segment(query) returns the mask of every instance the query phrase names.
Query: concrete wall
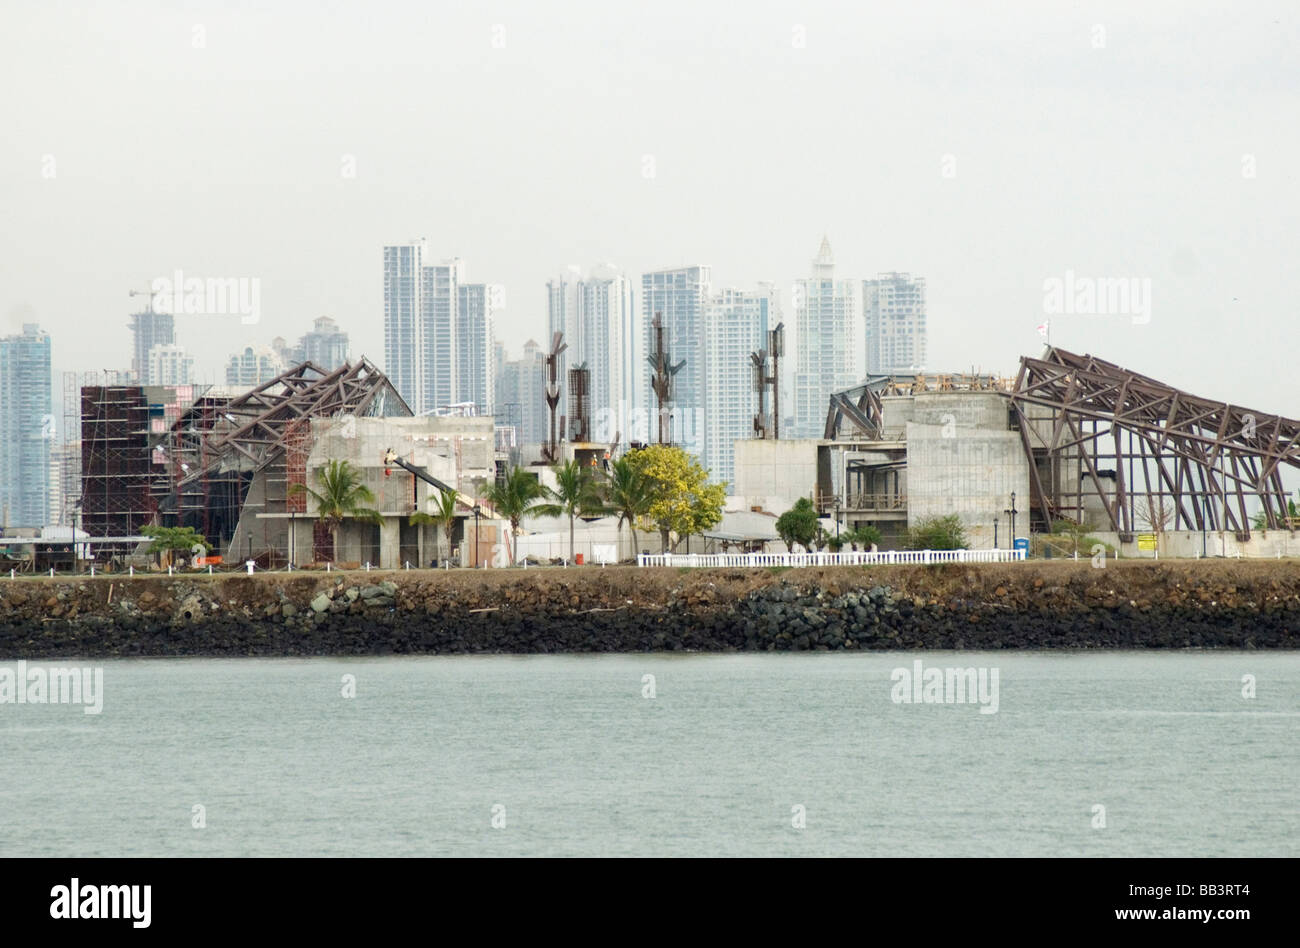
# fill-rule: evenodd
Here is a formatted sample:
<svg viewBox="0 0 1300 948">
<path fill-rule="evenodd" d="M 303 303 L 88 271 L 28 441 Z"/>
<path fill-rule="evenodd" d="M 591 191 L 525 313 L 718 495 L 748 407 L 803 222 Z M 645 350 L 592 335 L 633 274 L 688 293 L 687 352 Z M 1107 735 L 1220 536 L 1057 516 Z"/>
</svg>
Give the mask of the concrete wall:
<svg viewBox="0 0 1300 948">
<path fill-rule="evenodd" d="M 345 523 L 335 555 L 336 562 L 371 562 L 375 567 L 399 568 L 408 560 L 414 565 L 428 565 L 438 548 L 435 526 L 411 528 L 408 517 L 418 509 L 428 511 L 434 488 L 398 466 L 383 467 L 383 456 L 388 449 L 464 493 L 472 504 L 477 487 L 496 476 L 492 417 L 427 417 L 407 418 L 348 417 L 312 420 L 312 442 L 306 465 L 308 485 L 316 487 L 316 472 L 333 460 L 346 460 L 362 473 L 362 481 L 375 495 L 374 507 L 385 517 L 376 543 L 373 527 L 360 523 Z M 284 515 L 282 468 L 275 465 L 254 477 L 231 544 L 223 553 L 237 563 L 247 555 L 250 534 L 254 555 L 272 549 L 280 560 L 290 555 L 290 518 L 258 514 Z M 295 517 L 293 551 L 296 564 L 305 565 L 314 561 L 312 533 L 316 510 L 309 498 L 306 512 Z M 469 562 L 474 551 L 462 549 L 461 558 Z M 482 541 L 489 559 L 496 533 L 491 543 Z M 267 477 L 277 478 L 273 486 Z"/>
<path fill-rule="evenodd" d="M 814 495 L 818 482 L 818 446 L 830 443 L 819 439 L 784 439 L 774 440 L 748 439 L 735 441 L 735 466 L 733 496 L 748 499 L 752 505 L 757 499 L 765 509 L 782 512 L 790 507 L 798 497 Z"/>
<path fill-rule="evenodd" d="M 1029 469 L 1017 432 L 930 425 L 914 423 L 907 424 L 908 502 L 908 524 L 913 527 L 920 520 L 957 513 L 962 519 L 971 548 L 987 548 L 993 546 L 994 520 L 1000 519 L 999 546 L 1010 547 L 1006 531 L 1009 518 L 1002 512 L 1010 506 L 1010 492 L 1017 493 L 1017 534 L 1026 537 L 1028 529 Z"/>
<path fill-rule="evenodd" d="M 427 499 L 429 486 L 401 468 L 393 467 L 386 478 L 381 458 L 389 448 L 409 462 L 426 470 L 429 474 L 462 492 L 472 493 L 477 480 L 490 481 L 495 475 L 493 418 L 424 416 L 407 418 L 367 418 L 313 419 L 312 429 L 313 443 L 307 462 L 308 478 L 331 460 L 346 460 L 363 471 L 365 483 L 376 494 L 378 510 L 387 513 L 408 513 Z"/>
<path fill-rule="evenodd" d="M 1009 430 L 1009 396 L 995 392 L 938 392 L 934 393 L 922 393 L 912 397 L 913 407 L 910 421 L 922 424 L 940 426 L 947 424 L 962 428 L 975 428 L 993 430 Z"/>
<path fill-rule="evenodd" d="M 1208 530 L 1204 536 L 1205 553 L 1209 557 L 1217 557 L 1270 558 L 1300 556 L 1300 534 L 1282 530 L 1252 531 L 1250 541 L 1239 543 L 1232 532 L 1222 533 Z M 1202 553 L 1202 534 L 1198 531 L 1179 531 L 1159 534 L 1157 540 L 1159 558 L 1199 558 Z M 1144 559 L 1156 559 L 1155 551 L 1139 550 L 1137 540 L 1119 545 L 1117 533 L 1096 531 L 1089 535 L 1118 549 L 1121 558 Z M 1086 555 L 1082 549 L 1079 557 Z M 1138 533 L 1149 532 L 1138 529 Z"/>
</svg>

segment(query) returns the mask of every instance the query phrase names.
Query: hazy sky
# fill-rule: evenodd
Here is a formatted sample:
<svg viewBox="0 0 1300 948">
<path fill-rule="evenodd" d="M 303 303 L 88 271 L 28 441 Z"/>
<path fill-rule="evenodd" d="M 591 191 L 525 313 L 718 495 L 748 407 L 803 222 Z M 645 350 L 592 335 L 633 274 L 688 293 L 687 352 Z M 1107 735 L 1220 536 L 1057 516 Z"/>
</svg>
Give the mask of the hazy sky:
<svg viewBox="0 0 1300 948">
<path fill-rule="evenodd" d="M 317 315 L 333 315 L 352 336 L 354 352 L 382 361 L 381 245 L 424 235 L 437 256 L 462 256 L 471 280 L 505 284 L 508 306 L 497 333 L 514 355 L 526 337 L 544 335 L 544 280 L 566 264 L 614 261 L 638 282 L 641 271 L 693 262 L 712 264 L 715 283 L 744 286 L 803 277 L 825 232 L 845 278 L 903 269 L 928 278 L 931 367 L 1014 371 L 1019 355 L 1039 352 L 1045 280 L 1066 275 L 1150 279 L 1151 318 L 1057 316 L 1052 339 L 1208 395 L 1295 417 L 1300 139 L 1300 9 L 1292 2 L 906 3 L 503 3 L 6 3 L 0 17 L 0 214 L 0 333 L 36 320 L 54 336 L 55 371 L 129 366 L 128 291 L 179 268 L 190 276 L 259 278 L 262 322 L 243 326 L 237 316 L 178 318 L 178 336 L 216 382 L 231 351 L 281 335 L 295 340 Z"/>
</svg>

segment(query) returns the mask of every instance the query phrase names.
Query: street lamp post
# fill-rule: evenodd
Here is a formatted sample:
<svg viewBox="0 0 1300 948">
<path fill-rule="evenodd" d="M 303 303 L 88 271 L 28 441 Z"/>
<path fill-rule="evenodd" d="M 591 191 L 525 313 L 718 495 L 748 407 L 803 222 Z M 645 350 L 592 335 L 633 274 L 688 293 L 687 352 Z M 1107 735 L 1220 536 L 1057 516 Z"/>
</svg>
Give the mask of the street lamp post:
<svg viewBox="0 0 1300 948">
<path fill-rule="evenodd" d="M 841 501 L 839 497 L 837 496 L 834 501 L 835 521 L 837 548 L 839 544 L 840 528 L 840 519 Z"/>
<path fill-rule="evenodd" d="M 1016 495 L 1014 491 L 1010 493 L 1010 507 L 1002 511 L 1010 516 L 1010 527 L 1012 547 L 1014 549 L 1016 537 L 1015 524 L 1015 517 L 1018 512 L 1015 505 Z"/>
<path fill-rule="evenodd" d="M 475 560 L 474 567 L 478 569 L 479 539 L 480 541 L 479 523 L 482 511 L 481 506 L 476 503 L 472 509 L 475 519 L 475 533 L 474 556 Z"/>
</svg>

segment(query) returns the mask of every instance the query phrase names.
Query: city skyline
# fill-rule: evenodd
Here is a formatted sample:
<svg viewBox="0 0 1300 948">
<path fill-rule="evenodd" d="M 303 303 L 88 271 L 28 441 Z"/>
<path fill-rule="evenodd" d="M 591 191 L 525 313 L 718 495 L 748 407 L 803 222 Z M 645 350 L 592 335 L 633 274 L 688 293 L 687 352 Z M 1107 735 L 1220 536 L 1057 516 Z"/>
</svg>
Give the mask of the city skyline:
<svg viewBox="0 0 1300 948">
<path fill-rule="evenodd" d="M 75 11 L 21 4 L 8 19 L 14 46 L 1 69 L 30 94 L 0 104 L 13 147 L 0 152 L 0 200 L 6 208 L 0 335 L 36 321 L 56 339 L 54 371 L 129 367 L 129 355 L 116 332 L 132 291 L 169 272 L 261 280 L 263 317 L 254 326 L 237 315 L 176 317 L 201 381 L 221 382 L 229 355 L 331 313 L 352 333 L 352 353 L 382 360 L 382 287 L 373 249 L 412 231 L 474 263 L 473 276 L 512 288 L 496 332 L 509 342 L 541 334 L 545 281 L 562 262 L 614 259 L 628 276 L 703 260 L 729 285 L 777 281 L 789 314 L 789 289 L 820 234 L 830 233 L 843 272 L 860 279 L 893 269 L 927 276 L 931 366 L 1004 372 L 1041 346 L 1045 281 L 1066 276 L 1150 279 L 1154 301 L 1149 322 L 1063 313 L 1050 321 L 1053 343 L 1137 366 L 1190 389 L 1256 404 L 1286 404 L 1291 374 L 1281 347 L 1253 345 L 1242 388 L 1197 367 L 1223 360 L 1222 332 L 1243 327 L 1242 339 L 1283 337 L 1299 290 L 1287 258 L 1300 192 L 1288 170 L 1300 156 L 1300 132 L 1279 117 L 1300 83 L 1292 54 L 1300 36 L 1286 4 L 1263 1 L 1246 14 L 1207 9 L 1185 19 L 1173 3 L 1097 3 L 1085 14 L 1024 3 L 983 14 L 949 2 L 875 14 L 821 5 L 754 11 L 739 20 L 720 4 L 664 5 L 629 34 L 611 11 L 586 3 L 559 20 L 516 3 L 492 15 L 450 9 L 432 29 L 410 4 L 360 15 L 345 9 L 313 12 L 313 43 L 296 42 L 295 17 L 267 18 L 248 10 L 205 11 L 206 46 L 194 46 L 192 14 L 171 10 L 152 22 L 84 20 Z M 840 129 L 836 145 L 772 131 L 757 148 L 721 149 L 797 118 L 799 127 Z M 446 80 L 459 90 L 436 116 L 423 103 L 428 85 Z M 139 134 L 140 114 L 174 114 L 165 136 Z M 845 122 L 843 89 L 870 105 L 867 121 Z M 437 145 L 446 127 L 476 128 L 457 148 Z M 356 45 L 348 64 L 325 54 L 342 42 Z M 378 56 L 392 73 L 369 76 L 360 64 Z M 890 147 L 879 148 L 872 129 L 892 128 Z M 160 81 L 141 83 L 132 62 Z"/>
</svg>

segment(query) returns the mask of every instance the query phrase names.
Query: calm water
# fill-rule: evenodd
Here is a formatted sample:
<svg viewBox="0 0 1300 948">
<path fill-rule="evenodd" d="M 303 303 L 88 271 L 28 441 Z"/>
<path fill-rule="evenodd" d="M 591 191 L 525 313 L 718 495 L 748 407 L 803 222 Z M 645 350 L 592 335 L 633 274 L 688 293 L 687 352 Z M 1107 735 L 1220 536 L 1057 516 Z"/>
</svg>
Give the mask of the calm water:
<svg viewBox="0 0 1300 948">
<path fill-rule="evenodd" d="M 885 855 L 1300 855 L 1300 653 L 920 654 L 926 665 L 998 668 L 999 713 L 979 714 L 977 705 L 894 704 L 890 671 L 911 666 L 918 653 L 691 656 L 393 658 L 365 660 L 155 660 L 104 662 L 105 709 L 95 717 L 74 706 L 0 705 L 0 855 Z M 193 805 L 206 807 L 206 829 L 191 828 Z M 1242 675 L 1255 676 L 1257 697 L 1242 698 Z M 342 698 L 342 677 L 356 677 L 356 698 Z M 1093 829 L 1095 805 L 1105 806 L 1105 828 Z M 644 675 L 653 675 L 656 696 L 643 698 Z M 804 808 L 806 826 L 795 829 L 796 805 Z"/>
</svg>

